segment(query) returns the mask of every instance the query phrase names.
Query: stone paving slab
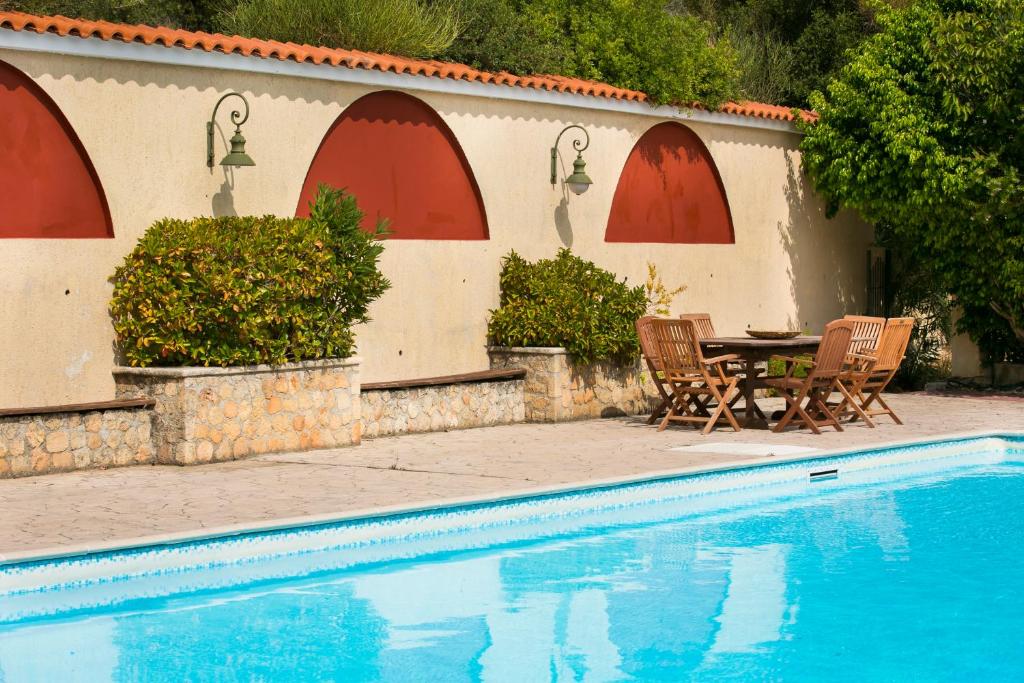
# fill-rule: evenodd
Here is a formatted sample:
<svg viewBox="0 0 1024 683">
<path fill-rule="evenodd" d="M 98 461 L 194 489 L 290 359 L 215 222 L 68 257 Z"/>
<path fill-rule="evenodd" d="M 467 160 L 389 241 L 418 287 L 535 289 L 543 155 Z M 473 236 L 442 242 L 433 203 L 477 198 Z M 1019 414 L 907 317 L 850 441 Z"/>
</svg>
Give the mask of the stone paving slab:
<svg viewBox="0 0 1024 683">
<path fill-rule="evenodd" d="M 805 431 L 776 434 L 759 430 L 717 431 L 706 437 L 692 429 L 675 427 L 659 433 L 635 417 L 556 424 L 524 424 L 376 439 L 357 447 L 291 454 L 271 454 L 243 460 L 189 467 L 160 465 L 85 471 L 0 481 L 0 555 L 193 531 L 233 525 L 265 523 L 276 519 L 329 514 L 400 505 L 423 505 L 443 499 L 501 494 L 525 489 L 737 462 L 771 462 L 771 456 L 740 456 L 716 447 L 717 452 L 677 452 L 672 447 L 700 444 L 779 444 L 814 447 L 826 451 L 975 431 L 1024 429 L 1024 402 L 909 394 L 893 396 L 891 403 L 908 424 L 901 427 L 885 421 L 875 430 L 856 423 L 841 433 L 827 432 L 818 437 Z"/>
</svg>

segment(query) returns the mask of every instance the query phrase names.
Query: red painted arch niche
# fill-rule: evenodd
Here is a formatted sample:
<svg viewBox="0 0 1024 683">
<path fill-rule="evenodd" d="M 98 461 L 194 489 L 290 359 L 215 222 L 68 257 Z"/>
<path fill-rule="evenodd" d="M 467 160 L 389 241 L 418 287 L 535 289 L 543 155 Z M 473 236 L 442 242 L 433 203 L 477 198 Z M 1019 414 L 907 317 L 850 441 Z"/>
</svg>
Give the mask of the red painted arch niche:
<svg viewBox="0 0 1024 683">
<path fill-rule="evenodd" d="M 89 157 L 72 127 L 54 102 L 29 76 L 0 60 L 0 238 L 113 238 L 112 223 L 103 189 Z"/>
<path fill-rule="evenodd" d="M 683 125 L 673 122 L 666 122 L 654 126 L 643 134 L 630 153 L 622 172 L 614 195 L 605 237 L 605 242 L 653 243 L 730 244 L 735 242 L 731 212 L 718 170 L 707 148 L 695 133 Z"/>
<path fill-rule="evenodd" d="M 471 169 L 454 135 L 436 112 L 421 100 L 400 92 L 382 91 L 366 95 L 352 103 L 339 117 L 327 132 L 307 172 L 296 211 L 297 216 L 308 216 L 309 202 L 314 198 L 318 184 L 325 183 L 351 192 L 366 215 L 362 227 L 372 230 L 379 216 L 389 219 L 390 239 L 488 240 L 488 229 L 481 196 Z"/>
</svg>

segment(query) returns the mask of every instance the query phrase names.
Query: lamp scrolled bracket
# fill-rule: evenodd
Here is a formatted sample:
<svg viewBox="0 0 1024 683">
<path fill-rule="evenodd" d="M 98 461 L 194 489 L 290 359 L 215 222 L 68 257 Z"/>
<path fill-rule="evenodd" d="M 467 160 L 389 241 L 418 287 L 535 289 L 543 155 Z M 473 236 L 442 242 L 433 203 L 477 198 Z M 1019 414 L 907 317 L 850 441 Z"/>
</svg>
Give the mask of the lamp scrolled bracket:
<svg viewBox="0 0 1024 683">
<path fill-rule="evenodd" d="M 231 146 L 230 152 L 221 160 L 220 165 L 227 166 L 255 166 L 254 162 L 245 151 L 245 139 L 241 133 L 241 125 L 248 120 L 250 111 L 248 102 L 244 96 L 237 92 L 230 92 L 220 97 L 215 106 L 210 119 L 206 125 L 207 147 L 207 167 L 214 168 L 214 131 L 217 112 L 221 103 L 230 97 L 236 97 L 242 100 L 244 107 L 244 114 L 236 109 L 231 112 L 230 117 L 232 122 L 235 126 L 235 131 L 229 142 Z"/>
<path fill-rule="evenodd" d="M 586 173 L 582 152 L 588 148 L 590 143 L 589 133 L 581 125 L 571 124 L 563 129 L 558 135 L 550 154 L 550 183 L 553 185 L 557 184 L 557 167 L 558 147 L 562 135 L 571 130 L 578 129 L 582 134 L 582 138 L 578 136 L 572 142 L 573 149 L 577 151 L 577 156 L 573 163 L 573 173 L 564 181 L 573 193 L 579 195 L 585 192 L 593 182 Z"/>
</svg>

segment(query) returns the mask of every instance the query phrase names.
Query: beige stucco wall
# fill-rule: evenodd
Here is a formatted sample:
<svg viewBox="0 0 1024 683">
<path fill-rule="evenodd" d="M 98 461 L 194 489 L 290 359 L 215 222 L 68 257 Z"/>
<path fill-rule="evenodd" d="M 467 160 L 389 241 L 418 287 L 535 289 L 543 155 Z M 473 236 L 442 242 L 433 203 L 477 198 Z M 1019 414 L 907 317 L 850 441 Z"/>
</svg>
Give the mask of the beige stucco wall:
<svg viewBox="0 0 1024 683">
<path fill-rule="evenodd" d="M 740 333 L 744 327 L 800 326 L 815 331 L 833 316 L 860 311 L 864 297 L 864 255 L 870 231 L 849 214 L 828 221 L 800 175 L 796 133 L 692 122 L 718 165 L 733 213 L 736 245 L 607 244 L 602 240 L 616 182 L 630 149 L 643 132 L 661 120 L 647 116 L 448 94 L 408 91 L 435 107 L 459 140 L 479 184 L 489 224 L 490 241 L 444 242 L 396 240 L 388 243 L 381 265 L 395 286 L 372 309 L 374 321 L 358 330 L 363 381 L 385 381 L 487 369 L 485 342 L 487 311 L 497 305 L 499 258 L 513 247 L 528 258 L 549 257 L 563 245 L 636 283 L 644 280 L 647 260 L 656 263 L 667 284 L 689 286 L 675 304 L 676 311 L 710 311 L 721 333 Z M 148 226 L 157 218 L 239 213 L 292 215 L 306 170 L 326 130 L 348 103 L 378 87 L 286 76 L 66 56 L 0 49 L 0 58 L 32 76 L 64 112 L 91 157 L 107 195 L 116 237 L 111 240 L 3 240 L 0 244 L 0 408 L 109 399 L 114 396 L 112 334 L 106 308 L 110 293 L 109 274 Z M 249 98 L 253 114 L 243 130 L 257 167 L 234 170 L 206 168 L 204 125 L 219 94 L 238 89 Z M 586 169 L 596 183 L 586 195 L 568 197 L 548 183 L 548 150 L 558 132 L 568 123 L 583 123 L 592 134 Z"/>
</svg>

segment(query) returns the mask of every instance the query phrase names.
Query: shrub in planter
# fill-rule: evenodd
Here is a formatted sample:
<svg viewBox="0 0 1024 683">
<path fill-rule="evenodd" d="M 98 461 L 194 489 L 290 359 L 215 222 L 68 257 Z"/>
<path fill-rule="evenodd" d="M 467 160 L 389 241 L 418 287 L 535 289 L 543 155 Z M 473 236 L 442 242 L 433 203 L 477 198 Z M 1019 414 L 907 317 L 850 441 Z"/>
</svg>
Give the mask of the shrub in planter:
<svg viewBox="0 0 1024 683">
<path fill-rule="evenodd" d="M 490 312 L 489 331 L 491 343 L 498 346 L 563 347 L 579 362 L 609 361 L 630 362 L 640 355 L 634 322 L 645 314 L 648 302 L 643 286 L 629 287 L 625 280 L 620 281 L 611 273 L 562 249 L 555 258 L 530 263 L 512 250 L 503 260 L 500 278 L 500 307 Z"/>
<path fill-rule="evenodd" d="M 391 286 L 377 268 L 384 225 L 371 234 L 358 228 L 363 216 L 353 196 L 321 185 L 308 219 L 255 216 L 161 220 L 152 225 L 111 278 L 114 288 L 111 312 L 118 347 L 129 365 L 150 366 L 278 364 L 351 355 L 354 344 L 353 325 L 368 320 L 368 305 Z"/>
</svg>

